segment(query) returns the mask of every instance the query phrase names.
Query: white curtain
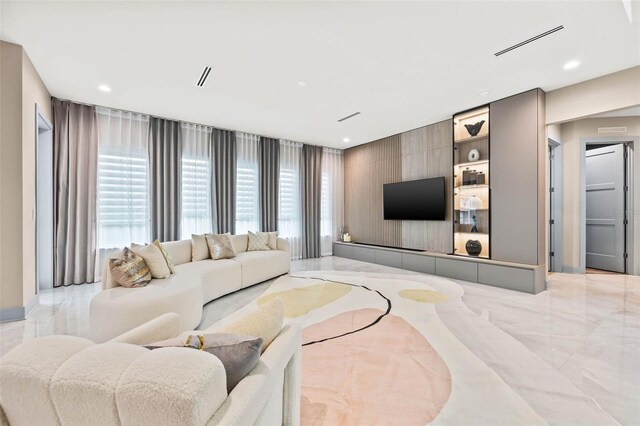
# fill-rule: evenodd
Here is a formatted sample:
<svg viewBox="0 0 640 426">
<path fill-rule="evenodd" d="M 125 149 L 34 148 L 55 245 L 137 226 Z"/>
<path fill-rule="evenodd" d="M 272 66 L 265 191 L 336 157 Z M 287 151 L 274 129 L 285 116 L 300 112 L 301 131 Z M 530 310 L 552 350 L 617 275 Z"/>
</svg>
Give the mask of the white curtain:
<svg viewBox="0 0 640 426">
<path fill-rule="evenodd" d="M 212 233 L 211 194 L 211 180 L 212 168 L 210 150 L 211 127 L 187 123 L 181 123 L 182 159 L 181 157 L 181 239 L 189 239 L 194 234 Z"/>
<path fill-rule="evenodd" d="M 98 130 L 98 187 L 97 194 L 98 248 L 102 249 L 119 248 L 133 243 L 144 243 L 149 241 L 150 235 L 148 144 L 149 140 L 149 116 L 96 106 Z"/>
<path fill-rule="evenodd" d="M 332 255 L 333 242 L 337 240 L 343 223 L 344 213 L 344 198 L 343 194 L 344 186 L 344 174 L 343 151 L 324 147 L 322 161 L 321 196 L 321 255 L 324 256 Z"/>
<path fill-rule="evenodd" d="M 302 213 L 301 198 L 301 167 L 302 145 L 301 143 L 284 140 L 280 140 L 280 163 L 278 217 L 278 235 L 286 240 L 290 243 L 292 259 L 298 259 L 302 258 L 302 233 L 303 235 L 301 215 Z"/>
<path fill-rule="evenodd" d="M 249 231 L 256 232 L 259 230 L 259 176 L 258 145 L 261 138 L 257 135 L 240 132 L 236 132 L 237 156 L 236 183 L 236 234 L 245 234 Z"/>
</svg>

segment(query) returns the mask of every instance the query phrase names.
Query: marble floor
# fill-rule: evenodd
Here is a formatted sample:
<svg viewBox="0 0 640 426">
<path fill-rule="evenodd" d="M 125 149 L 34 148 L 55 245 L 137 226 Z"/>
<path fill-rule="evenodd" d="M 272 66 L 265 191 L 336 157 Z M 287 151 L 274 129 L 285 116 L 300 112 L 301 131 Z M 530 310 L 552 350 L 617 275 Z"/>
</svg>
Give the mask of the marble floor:
<svg viewBox="0 0 640 426">
<path fill-rule="evenodd" d="M 549 371 L 580 392 L 582 396 L 606 412 L 611 419 L 605 423 L 640 424 L 640 277 L 601 274 L 579 275 L 557 273 L 550 276 L 549 290 L 534 296 L 472 283 L 456 281 L 464 291 L 462 301 L 473 315 L 466 319 L 443 312 L 438 313 L 460 340 L 524 399 L 550 423 L 574 423 L 561 411 L 572 402 L 566 395 L 556 392 L 557 383 L 547 383 L 550 391 L 540 393 L 550 375 L 527 375 L 527 364 L 532 366 L 531 371 Z M 0 324 L 0 354 L 4 354 L 23 341 L 37 337 L 54 334 L 69 334 L 88 337 L 88 308 L 91 297 L 100 290 L 100 283 L 42 291 L 40 297 L 40 304 L 27 320 Z M 341 271 L 404 274 L 414 274 L 407 271 L 335 257 L 292 262 L 292 272 L 337 270 Z M 206 306 L 201 327 L 205 327 L 241 308 L 267 290 L 272 282 L 267 282 L 211 302 Z M 520 343 L 519 348 L 510 347 L 510 356 L 517 352 L 524 367 L 517 372 L 500 362 L 501 345 L 509 335 Z M 465 332 L 465 321 L 473 321 L 473 317 L 485 319 L 495 325 L 481 342 L 474 336 Z M 528 380 L 537 382 L 535 389 L 526 385 Z M 581 423 L 601 424 L 595 420 Z"/>
</svg>

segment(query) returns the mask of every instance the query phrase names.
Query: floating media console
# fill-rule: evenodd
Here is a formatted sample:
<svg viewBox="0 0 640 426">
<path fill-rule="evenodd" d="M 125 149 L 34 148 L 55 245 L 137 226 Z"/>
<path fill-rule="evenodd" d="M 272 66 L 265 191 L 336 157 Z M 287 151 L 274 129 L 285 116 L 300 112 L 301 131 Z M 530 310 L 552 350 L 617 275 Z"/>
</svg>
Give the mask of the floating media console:
<svg viewBox="0 0 640 426">
<path fill-rule="evenodd" d="M 543 265 L 530 265 L 475 258 L 412 250 L 357 243 L 334 242 L 333 247 L 334 256 L 342 257 L 387 266 L 428 274 L 484 284 L 532 294 L 536 294 L 546 289 L 546 272 Z"/>
</svg>

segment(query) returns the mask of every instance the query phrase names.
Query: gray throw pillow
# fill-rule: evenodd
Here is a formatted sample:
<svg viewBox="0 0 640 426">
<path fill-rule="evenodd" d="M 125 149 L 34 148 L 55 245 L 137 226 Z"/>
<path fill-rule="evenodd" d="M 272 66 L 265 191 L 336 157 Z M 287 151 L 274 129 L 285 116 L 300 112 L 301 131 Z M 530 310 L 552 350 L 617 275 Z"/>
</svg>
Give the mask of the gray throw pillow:
<svg viewBox="0 0 640 426">
<path fill-rule="evenodd" d="M 184 338 L 176 338 L 154 343 L 145 347 L 149 349 L 157 349 L 167 347 L 182 347 L 201 350 L 208 352 L 216 356 L 222 363 L 225 369 L 227 380 L 227 392 L 230 393 L 237 384 L 248 374 L 253 370 L 258 363 L 260 358 L 262 342 L 262 338 L 230 333 L 212 333 L 199 335 L 194 333 Z"/>
</svg>

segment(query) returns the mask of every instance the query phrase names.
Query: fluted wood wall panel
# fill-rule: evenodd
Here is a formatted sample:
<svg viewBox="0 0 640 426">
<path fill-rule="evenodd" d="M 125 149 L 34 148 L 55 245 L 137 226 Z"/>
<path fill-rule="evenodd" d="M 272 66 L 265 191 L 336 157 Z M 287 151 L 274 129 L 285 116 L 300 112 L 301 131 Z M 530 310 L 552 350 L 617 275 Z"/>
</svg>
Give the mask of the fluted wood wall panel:
<svg viewBox="0 0 640 426">
<path fill-rule="evenodd" d="M 384 221 L 383 216 L 383 184 L 397 182 L 402 179 L 402 160 L 400 135 L 396 135 L 346 150 L 344 155 L 345 172 L 344 176 L 345 184 L 345 223 L 348 230 L 355 240 L 359 242 L 399 247 L 402 246 L 402 221 Z"/>
<path fill-rule="evenodd" d="M 451 253 L 453 249 L 452 220 L 452 196 L 451 192 L 452 182 L 453 147 L 452 136 L 452 120 L 447 120 L 401 134 L 402 162 L 402 181 L 445 176 L 446 216 L 444 221 L 403 221 L 402 230 L 403 235 L 402 242 L 403 247 L 446 253 Z"/>
<path fill-rule="evenodd" d="M 451 192 L 453 147 L 452 138 L 452 120 L 448 120 L 423 127 L 346 150 L 345 155 L 345 225 L 356 241 L 366 243 L 450 253 L 453 247 Z M 445 221 L 383 221 L 383 184 L 440 176 L 445 176 L 447 211 Z"/>
</svg>

